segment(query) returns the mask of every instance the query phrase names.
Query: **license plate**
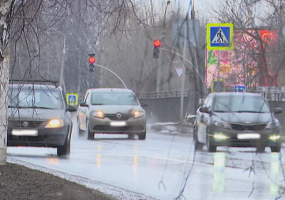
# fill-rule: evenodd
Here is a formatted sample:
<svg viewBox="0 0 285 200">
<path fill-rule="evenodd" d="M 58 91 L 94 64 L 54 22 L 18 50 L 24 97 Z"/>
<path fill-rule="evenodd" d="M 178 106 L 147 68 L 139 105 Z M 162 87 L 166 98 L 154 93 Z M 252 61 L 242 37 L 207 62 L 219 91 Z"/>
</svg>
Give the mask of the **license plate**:
<svg viewBox="0 0 285 200">
<path fill-rule="evenodd" d="M 38 134 L 38 130 L 21 130 L 13 129 L 12 131 L 12 135 L 17 136 L 37 136 Z"/>
<path fill-rule="evenodd" d="M 238 134 L 237 137 L 239 139 L 260 139 L 260 134 L 252 133 L 247 133 L 245 134 Z"/>
<path fill-rule="evenodd" d="M 126 126 L 126 122 L 124 121 L 115 121 L 117 122 L 114 121 L 109 123 L 111 124 L 109 125 L 114 126 Z"/>
</svg>

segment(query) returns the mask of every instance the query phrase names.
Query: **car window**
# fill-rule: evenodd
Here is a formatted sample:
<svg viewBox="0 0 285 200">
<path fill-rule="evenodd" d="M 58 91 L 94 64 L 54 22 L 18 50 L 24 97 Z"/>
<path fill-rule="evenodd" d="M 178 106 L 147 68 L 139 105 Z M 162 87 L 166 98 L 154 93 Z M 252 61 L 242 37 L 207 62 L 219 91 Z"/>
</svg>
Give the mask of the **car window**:
<svg viewBox="0 0 285 200">
<path fill-rule="evenodd" d="M 137 99 L 133 93 L 129 92 L 94 92 L 92 95 L 91 104 L 94 105 L 139 105 Z"/>
<path fill-rule="evenodd" d="M 203 107 L 207 107 L 207 104 L 210 98 L 211 97 L 207 97 L 204 102 L 203 105 Z"/>
<path fill-rule="evenodd" d="M 83 102 L 87 103 L 88 95 L 89 97 L 89 92 L 87 92 L 83 100 Z"/>
<path fill-rule="evenodd" d="M 38 89 L 31 87 L 24 87 L 20 88 L 16 87 L 12 88 L 11 86 L 10 91 L 10 96 L 8 105 L 9 107 L 22 108 L 37 108 L 58 109 L 62 109 L 63 105 L 63 99 L 61 95 L 60 94 L 59 90 L 55 89 L 47 89 L 49 88 L 44 89 L 40 88 Z"/>
<path fill-rule="evenodd" d="M 270 109 L 268 105 L 264 99 L 260 96 L 245 96 L 247 95 L 241 96 L 237 96 L 231 95 L 233 96 L 216 96 L 214 106 L 214 111 L 217 112 L 250 112 L 265 113 L 269 113 Z"/>
</svg>

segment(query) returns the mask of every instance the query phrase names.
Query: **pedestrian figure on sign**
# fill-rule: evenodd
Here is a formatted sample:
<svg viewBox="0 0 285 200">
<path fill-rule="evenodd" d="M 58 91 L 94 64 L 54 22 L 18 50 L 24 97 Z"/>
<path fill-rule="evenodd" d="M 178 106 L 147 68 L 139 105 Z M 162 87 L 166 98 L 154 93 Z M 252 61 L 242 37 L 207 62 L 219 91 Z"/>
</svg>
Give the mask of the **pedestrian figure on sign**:
<svg viewBox="0 0 285 200">
<path fill-rule="evenodd" d="M 220 29 L 217 34 L 218 39 L 217 42 L 224 42 L 222 32 L 221 34 L 222 30 Z"/>
</svg>

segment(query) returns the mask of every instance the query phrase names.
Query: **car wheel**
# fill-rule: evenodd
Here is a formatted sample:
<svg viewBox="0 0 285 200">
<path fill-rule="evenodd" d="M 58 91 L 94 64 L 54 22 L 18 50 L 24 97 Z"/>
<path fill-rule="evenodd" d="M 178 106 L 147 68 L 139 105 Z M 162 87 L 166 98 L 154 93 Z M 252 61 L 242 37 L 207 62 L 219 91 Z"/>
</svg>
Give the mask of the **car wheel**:
<svg viewBox="0 0 285 200">
<path fill-rule="evenodd" d="M 264 152 L 266 147 L 267 146 L 258 146 L 256 149 L 257 152 Z"/>
<path fill-rule="evenodd" d="M 67 137 L 63 146 L 57 147 L 57 155 L 60 156 L 64 156 L 69 155 L 70 151 L 70 139 Z"/>
<path fill-rule="evenodd" d="M 146 138 L 146 130 L 145 132 L 138 135 L 140 141 L 141 140 L 145 140 Z"/>
<path fill-rule="evenodd" d="M 271 152 L 280 152 L 281 148 L 281 146 L 271 146 L 273 147 L 269 147 L 271 148 Z"/>
<path fill-rule="evenodd" d="M 77 120 L 78 123 L 77 124 L 78 134 L 81 135 L 79 136 L 84 135 L 85 131 L 80 129 L 79 121 Z"/>
<path fill-rule="evenodd" d="M 207 143 L 208 151 L 211 152 L 216 152 L 217 146 L 216 146 L 212 144 L 212 140 L 210 136 L 208 134 L 207 137 Z"/>
<path fill-rule="evenodd" d="M 202 150 L 204 145 L 198 141 L 197 130 L 197 129 L 195 126 L 193 129 L 193 138 L 195 146 L 195 150 Z"/>
<path fill-rule="evenodd" d="M 132 134 L 128 134 L 128 139 L 134 139 L 134 136 L 136 135 Z"/>
<path fill-rule="evenodd" d="M 87 135 L 87 139 L 89 140 L 93 140 L 94 138 L 94 133 L 90 131 L 89 127 L 89 123 L 88 120 L 86 125 Z"/>
</svg>

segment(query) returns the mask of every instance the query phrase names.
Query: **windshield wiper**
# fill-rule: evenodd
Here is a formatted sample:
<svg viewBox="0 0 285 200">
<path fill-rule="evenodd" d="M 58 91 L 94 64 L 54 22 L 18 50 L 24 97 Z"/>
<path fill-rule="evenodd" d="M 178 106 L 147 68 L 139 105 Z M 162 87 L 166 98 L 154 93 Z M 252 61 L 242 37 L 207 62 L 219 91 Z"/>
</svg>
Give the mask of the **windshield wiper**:
<svg viewBox="0 0 285 200">
<path fill-rule="evenodd" d="M 243 113 L 241 112 L 254 113 L 265 113 L 260 111 L 256 111 L 242 110 L 238 110 L 240 111 L 235 111 L 233 112 Z"/>
<path fill-rule="evenodd" d="M 95 104 L 91 104 L 94 105 L 105 105 L 102 103 L 93 103 Z"/>
<path fill-rule="evenodd" d="M 52 109 L 54 108 L 46 107 L 38 106 L 35 106 L 31 107 L 25 107 L 28 108 L 41 109 Z"/>
<path fill-rule="evenodd" d="M 213 111 L 216 112 L 228 112 L 230 111 L 218 110 Z"/>
<path fill-rule="evenodd" d="M 54 108 L 47 107 L 33 106 L 8 106 L 8 108 L 12 108 L 25 109 L 30 109 L 28 108 L 37 109 L 35 108 L 40 109 L 52 109 Z"/>
</svg>

